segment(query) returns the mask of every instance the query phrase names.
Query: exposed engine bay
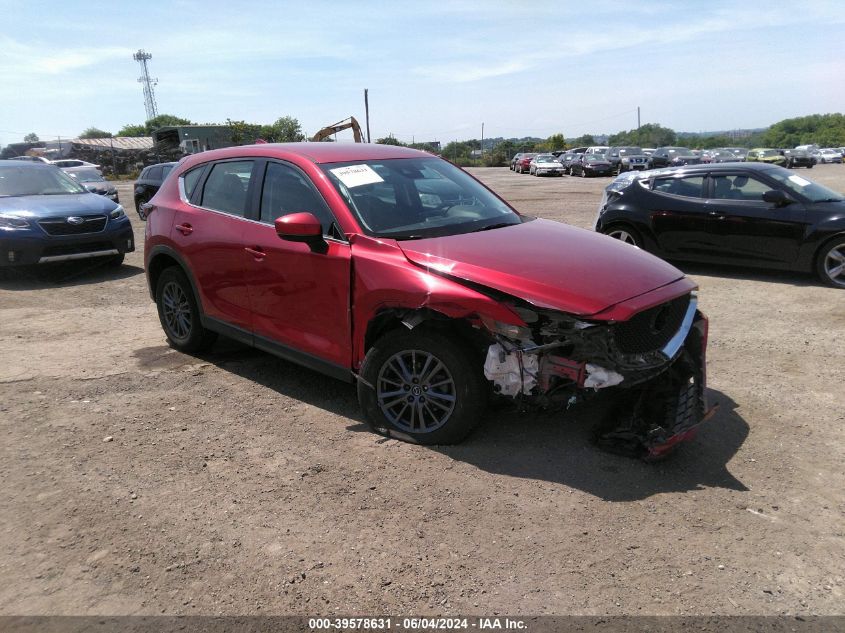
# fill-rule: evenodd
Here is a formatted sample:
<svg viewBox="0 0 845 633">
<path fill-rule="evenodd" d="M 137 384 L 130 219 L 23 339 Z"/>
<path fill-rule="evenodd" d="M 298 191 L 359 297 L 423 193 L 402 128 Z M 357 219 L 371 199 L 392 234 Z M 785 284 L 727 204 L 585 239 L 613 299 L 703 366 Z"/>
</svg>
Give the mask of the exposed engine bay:
<svg viewBox="0 0 845 633">
<path fill-rule="evenodd" d="M 495 340 L 487 349 L 483 372 L 497 394 L 512 398 L 525 407 L 566 407 L 608 388 L 617 399 L 610 419 L 603 421 L 596 433 L 596 442 L 606 450 L 653 459 L 668 453 L 676 444 L 693 436 L 697 427 L 706 417 L 705 386 L 705 352 L 707 337 L 707 319 L 697 309 L 696 294 L 690 293 L 640 312 L 623 322 L 581 320 L 563 313 L 539 309 L 523 304 L 510 306 L 528 326 L 522 327 L 482 319 L 483 324 Z"/>
</svg>

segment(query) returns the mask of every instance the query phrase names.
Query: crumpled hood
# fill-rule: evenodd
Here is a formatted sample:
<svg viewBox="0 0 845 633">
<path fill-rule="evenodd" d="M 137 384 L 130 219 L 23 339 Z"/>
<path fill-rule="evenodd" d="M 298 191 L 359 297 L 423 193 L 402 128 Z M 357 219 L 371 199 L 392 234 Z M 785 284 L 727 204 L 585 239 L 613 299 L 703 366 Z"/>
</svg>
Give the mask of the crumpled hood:
<svg viewBox="0 0 845 633">
<path fill-rule="evenodd" d="M 93 193 L 83 194 L 45 195 L 0 197 L 0 213 L 33 218 L 62 217 L 70 215 L 81 215 L 102 213 L 107 214 L 119 206 L 109 199 Z"/>
<path fill-rule="evenodd" d="M 537 219 L 514 226 L 473 233 L 409 241 L 397 242 L 410 262 L 445 275 L 471 282 L 518 297 L 538 306 L 583 316 L 595 314 L 618 303 L 664 286 L 684 277 L 683 273 L 671 265 L 637 248 L 601 234 L 552 221 Z"/>
</svg>

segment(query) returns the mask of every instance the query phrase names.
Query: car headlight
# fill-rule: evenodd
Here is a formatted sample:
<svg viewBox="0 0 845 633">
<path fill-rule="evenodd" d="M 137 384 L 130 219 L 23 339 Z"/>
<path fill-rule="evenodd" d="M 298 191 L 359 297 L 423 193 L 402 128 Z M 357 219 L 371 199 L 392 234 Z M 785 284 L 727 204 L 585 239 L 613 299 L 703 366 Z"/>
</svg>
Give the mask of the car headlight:
<svg viewBox="0 0 845 633">
<path fill-rule="evenodd" d="M 494 334 L 498 334 L 510 339 L 521 340 L 531 340 L 532 334 L 530 329 L 522 326 L 504 323 L 485 316 L 481 316 L 481 320 L 487 330 Z"/>
<path fill-rule="evenodd" d="M 0 230 L 13 230 L 26 229 L 30 227 L 30 223 L 25 219 L 13 216 L 0 215 Z"/>
<path fill-rule="evenodd" d="M 109 217 L 112 219 L 117 219 L 124 216 L 125 214 L 124 208 L 120 204 L 110 213 Z"/>
</svg>

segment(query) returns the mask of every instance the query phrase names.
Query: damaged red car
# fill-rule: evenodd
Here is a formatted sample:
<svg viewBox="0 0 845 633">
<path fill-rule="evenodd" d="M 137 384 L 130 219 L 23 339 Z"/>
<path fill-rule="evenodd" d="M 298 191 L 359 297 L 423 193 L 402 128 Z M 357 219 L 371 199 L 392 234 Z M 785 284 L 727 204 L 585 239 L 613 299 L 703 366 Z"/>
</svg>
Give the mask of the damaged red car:
<svg viewBox="0 0 845 633">
<path fill-rule="evenodd" d="M 491 397 L 510 399 L 525 407 L 566 407 L 590 395 L 605 394 L 618 404 L 600 426 L 600 445 L 656 458 L 691 436 L 706 415 L 705 376 L 706 318 L 697 310 L 696 285 L 674 267 L 635 247 L 606 236 L 554 222 L 522 215 L 469 174 L 438 157 L 405 148 L 371 144 L 301 143 L 236 147 L 199 153 L 180 161 L 146 208 L 145 264 L 149 287 L 165 333 L 173 348 L 198 353 L 221 334 L 356 385 L 362 411 L 375 432 L 424 445 L 461 442 L 477 424 Z"/>
</svg>

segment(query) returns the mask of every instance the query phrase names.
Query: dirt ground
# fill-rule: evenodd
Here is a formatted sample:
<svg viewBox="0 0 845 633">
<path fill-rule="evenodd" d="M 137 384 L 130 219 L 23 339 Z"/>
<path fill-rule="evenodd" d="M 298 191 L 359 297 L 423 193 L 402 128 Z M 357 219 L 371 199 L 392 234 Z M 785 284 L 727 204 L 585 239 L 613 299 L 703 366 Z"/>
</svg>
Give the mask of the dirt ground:
<svg viewBox="0 0 845 633">
<path fill-rule="evenodd" d="M 842 614 L 845 596 L 845 292 L 822 287 L 810 276 L 702 266 L 683 266 L 701 286 L 700 304 L 710 318 L 709 396 L 722 407 L 697 438 L 666 462 L 654 466 L 597 451 L 588 441 L 592 410 L 585 406 L 567 415 L 521 415 L 509 410 L 491 410 L 485 424 L 463 445 L 445 448 L 416 447 L 370 434 L 363 425 L 353 387 L 226 341 L 203 357 L 186 356 L 168 348 L 145 285 L 141 250 L 117 272 L 83 265 L 49 277 L 0 280 L 0 614 Z M 521 211 L 590 228 L 606 179 L 536 178 L 499 168 L 474 172 Z M 845 191 L 845 165 L 822 165 L 806 175 Z M 129 182 L 119 188 L 141 245 L 144 225 L 134 217 Z"/>
</svg>

